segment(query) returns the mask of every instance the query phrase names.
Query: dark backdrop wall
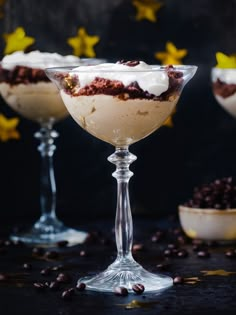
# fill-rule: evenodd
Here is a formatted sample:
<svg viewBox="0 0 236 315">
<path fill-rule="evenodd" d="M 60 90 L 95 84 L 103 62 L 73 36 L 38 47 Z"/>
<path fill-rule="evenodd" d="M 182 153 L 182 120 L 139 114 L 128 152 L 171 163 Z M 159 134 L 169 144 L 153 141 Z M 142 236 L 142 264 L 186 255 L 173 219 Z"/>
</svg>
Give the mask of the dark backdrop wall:
<svg viewBox="0 0 236 315">
<path fill-rule="evenodd" d="M 184 64 L 194 64 L 199 67 L 196 75 L 184 90 L 173 120 L 174 128 L 162 127 L 149 137 L 130 147 L 130 151 L 138 156 L 138 160 L 131 167 L 135 174 L 130 183 L 131 204 L 135 214 L 158 217 L 163 215 L 176 213 L 178 204 L 190 197 L 193 187 L 220 177 L 236 175 L 236 121 L 225 112 L 216 102 L 212 94 L 210 78 L 211 67 L 215 65 L 215 54 L 218 50 L 228 54 L 236 53 L 236 0 L 163 0 L 164 6 L 157 14 L 158 19 L 155 24 L 145 20 L 138 22 L 135 19 L 136 10 L 129 0 L 73 0 L 51 2 L 46 0 L 6 0 L 4 10 L 4 18 L 0 20 L 0 33 L 11 33 L 19 26 L 24 27 L 28 36 L 32 36 L 37 40 L 33 48 L 43 51 L 56 52 L 63 54 L 72 54 L 72 49 L 66 42 L 67 38 L 75 36 L 79 27 L 84 26 L 90 35 L 99 35 L 101 40 L 95 48 L 97 57 L 104 57 L 112 59 L 140 59 L 150 63 L 158 63 L 154 56 L 155 52 L 165 50 L 165 43 L 169 40 L 175 43 L 178 48 L 188 48 L 188 55 L 184 60 Z M 55 126 L 60 135 L 56 142 L 57 148 L 55 155 L 55 169 L 58 192 L 57 212 L 61 218 L 79 223 L 80 219 L 99 217 L 113 217 L 115 212 L 116 194 L 116 184 L 110 173 L 115 169 L 106 159 L 113 151 L 113 147 L 91 136 L 77 126 L 73 119 L 69 117 Z M 37 142 L 32 135 L 38 129 L 38 125 L 21 117 L 19 129 L 21 133 L 21 141 L 0 142 L 0 220 L 9 219 L 15 221 L 22 217 L 36 219 L 39 215 L 39 189 L 40 159 L 37 150 Z M 11 117 L 17 115 L 0 99 L 0 111 Z M 0 38 L 0 52 L 4 47 L 4 41 Z"/>
</svg>

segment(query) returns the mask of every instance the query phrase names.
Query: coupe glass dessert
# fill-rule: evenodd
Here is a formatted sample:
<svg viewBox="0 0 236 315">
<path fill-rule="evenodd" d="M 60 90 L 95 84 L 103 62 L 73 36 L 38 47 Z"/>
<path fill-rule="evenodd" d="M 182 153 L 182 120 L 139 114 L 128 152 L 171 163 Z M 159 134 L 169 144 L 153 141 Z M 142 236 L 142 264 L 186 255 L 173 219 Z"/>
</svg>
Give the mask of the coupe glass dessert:
<svg viewBox="0 0 236 315">
<path fill-rule="evenodd" d="M 236 118 L 236 68 L 234 69 L 229 69 L 213 68 L 212 71 L 212 78 L 213 92 L 216 99 L 219 104 L 231 115 Z"/>
<path fill-rule="evenodd" d="M 236 55 L 227 56 L 219 51 L 216 55 L 217 65 L 212 68 L 211 75 L 213 92 L 216 99 L 219 104 L 231 115 L 236 118 Z"/>
<path fill-rule="evenodd" d="M 115 152 L 107 159 L 117 167 L 113 175 L 117 180 L 118 185 L 115 230 L 117 249 L 117 258 L 106 270 L 93 277 L 86 277 L 78 280 L 86 283 L 87 289 L 99 291 L 111 292 L 117 287 L 124 287 L 131 292 L 133 284 L 142 284 L 145 288 L 145 292 L 158 291 L 172 285 L 172 279 L 166 276 L 154 274 L 147 271 L 134 260 L 131 253 L 133 234 L 132 218 L 129 198 L 128 183 L 133 174 L 129 169 L 130 164 L 136 160 L 136 156 L 129 152 L 129 146 L 150 134 L 160 127 L 173 110 L 179 98 L 184 85 L 191 79 L 196 70 L 195 66 L 166 67 L 152 66 L 140 61 L 133 61 L 125 62 L 121 61 L 117 63 L 107 63 L 94 66 L 82 66 L 74 69 L 70 68 L 66 69 L 54 68 L 46 70 L 47 75 L 58 86 L 62 98 L 70 114 L 81 127 L 96 137 L 111 144 L 115 147 Z"/>
<path fill-rule="evenodd" d="M 40 125 L 40 130 L 35 133 L 35 137 L 40 140 L 39 150 L 42 158 L 41 183 L 41 192 L 40 199 L 42 215 L 29 231 L 24 232 L 11 235 L 11 240 L 21 240 L 28 243 L 45 244 L 49 244 L 57 242 L 61 240 L 67 240 L 72 243 L 78 243 L 83 242 L 87 234 L 85 232 L 66 227 L 62 222 L 57 219 L 55 211 L 56 209 L 56 189 L 53 165 L 53 155 L 56 148 L 54 141 L 59 135 L 53 128 L 55 123 L 69 115 L 68 111 L 62 101 L 57 89 L 53 83 L 49 80 L 44 71 L 45 67 L 58 66 L 64 66 L 84 64 L 94 64 L 102 61 L 98 59 L 80 59 L 71 55 L 67 56 L 63 56 L 56 53 L 49 53 L 37 51 L 33 51 L 29 53 L 16 52 L 3 58 L 0 65 L 0 92 L 3 98 L 8 105 L 22 116 L 36 122 Z"/>
</svg>

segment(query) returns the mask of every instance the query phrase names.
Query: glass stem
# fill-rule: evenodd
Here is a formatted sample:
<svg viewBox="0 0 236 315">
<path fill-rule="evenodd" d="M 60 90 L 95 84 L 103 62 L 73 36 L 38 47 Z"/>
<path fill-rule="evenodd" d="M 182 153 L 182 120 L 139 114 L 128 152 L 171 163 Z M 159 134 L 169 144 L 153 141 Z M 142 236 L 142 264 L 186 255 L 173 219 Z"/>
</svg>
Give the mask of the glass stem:
<svg viewBox="0 0 236 315">
<path fill-rule="evenodd" d="M 40 140 L 40 145 L 39 143 L 38 149 L 41 155 L 41 163 L 40 198 L 41 212 L 42 214 L 40 220 L 42 222 L 53 221 L 57 220 L 55 212 L 56 206 L 56 188 L 54 172 L 53 161 L 53 155 L 56 148 L 54 144 L 54 139 L 58 137 L 58 133 L 52 129 L 52 122 L 42 123 L 40 130 L 35 133 L 35 137 Z"/>
<path fill-rule="evenodd" d="M 136 160 L 136 156 L 130 153 L 127 147 L 117 147 L 115 153 L 109 156 L 108 160 L 112 163 L 116 165 L 116 171 L 111 175 L 117 179 L 117 203 L 115 225 L 115 233 L 117 249 L 117 259 L 115 263 L 121 264 L 122 263 L 126 265 L 132 261 L 134 262 L 132 255 L 133 231 L 133 226 L 129 195 L 129 181 L 133 174 L 129 169 L 130 164 Z"/>
</svg>

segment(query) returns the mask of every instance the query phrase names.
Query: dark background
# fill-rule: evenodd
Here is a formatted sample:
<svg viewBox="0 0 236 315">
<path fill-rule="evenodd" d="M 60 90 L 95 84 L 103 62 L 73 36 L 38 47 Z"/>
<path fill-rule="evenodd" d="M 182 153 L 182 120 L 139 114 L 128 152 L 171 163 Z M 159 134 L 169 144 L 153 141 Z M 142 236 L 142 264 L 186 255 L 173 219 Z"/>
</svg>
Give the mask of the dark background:
<svg viewBox="0 0 236 315">
<path fill-rule="evenodd" d="M 14 32 L 16 27 L 21 26 L 25 28 L 27 35 L 36 38 L 34 49 L 71 55 L 72 49 L 66 42 L 67 38 L 76 36 L 78 27 L 85 27 L 89 35 L 100 35 L 100 43 L 95 46 L 96 56 L 115 60 L 124 59 L 140 59 L 150 63 L 159 63 L 154 57 L 155 52 L 165 50 L 165 44 L 169 39 L 179 48 L 188 48 L 188 56 L 183 60 L 185 64 L 194 64 L 199 67 L 197 73 L 184 90 L 175 115 L 173 128 L 163 127 L 147 138 L 131 146 L 130 151 L 139 157 L 131 168 L 135 174 L 130 183 L 130 191 L 133 213 L 137 216 L 158 217 L 168 214 L 177 214 L 177 205 L 190 197 L 194 186 L 225 176 L 234 176 L 236 171 L 236 121 L 225 112 L 216 102 L 212 94 L 210 76 L 210 70 L 215 64 L 215 54 L 218 50 L 228 54 L 236 53 L 236 0 L 164 0 L 164 6 L 157 14 L 157 23 L 152 23 L 146 20 L 139 22 L 135 21 L 136 9 L 129 0 L 73 0 L 51 2 L 47 0 L 6 0 L 4 11 L 4 18 L 0 20 L 0 34 Z M 58 192 L 57 214 L 65 221 L 72 220 L 76 225 L 85 218 L 93 219 L 99 217 L 114 217 L 116 198 L 116 183 L 111 174 L 114 168 L 106 159 L 114 151 L 113 147 L 91 136 L 84 131 L 70 117 L 54 126 L 60 134 L 55 155 L 55 170 Z M 19 127 L 21 134 L 20 141 L 10 141 L 6 143 L 0 143 L 0 221 L 9 220 L 16 222 L 19 218 L 36 219 L 40 214 L 39 195 L 40 158 L 37 149 L 37 143 L 32 134 L 38 129 L 38 125 L 22 118 Z M 11 117 L 17 115 L 0 99 L 0 111 Z M 0 37 L 0 53 L 4 48 L 5 42 Z"/>
</svg>

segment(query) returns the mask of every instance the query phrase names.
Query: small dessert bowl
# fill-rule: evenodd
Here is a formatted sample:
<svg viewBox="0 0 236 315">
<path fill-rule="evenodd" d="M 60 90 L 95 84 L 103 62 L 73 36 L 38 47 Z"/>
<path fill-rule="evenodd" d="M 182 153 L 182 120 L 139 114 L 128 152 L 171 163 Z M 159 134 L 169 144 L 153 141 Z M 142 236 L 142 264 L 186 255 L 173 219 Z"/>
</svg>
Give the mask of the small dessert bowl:
<svg viewBox="0 0 236 315">
<path fill-rule="evenodd" d="M 213 209 L 193 208 L 181 205 L 178 207 L 178 211 L 180 223 L 183 230 L 188 237 L 194 239 L 198 239 L 210 241 L 220 241 L 225 242 L 232 241 L 236 241 L 236 209 L 229 209 L 223 210 Z"/>
</svg>

